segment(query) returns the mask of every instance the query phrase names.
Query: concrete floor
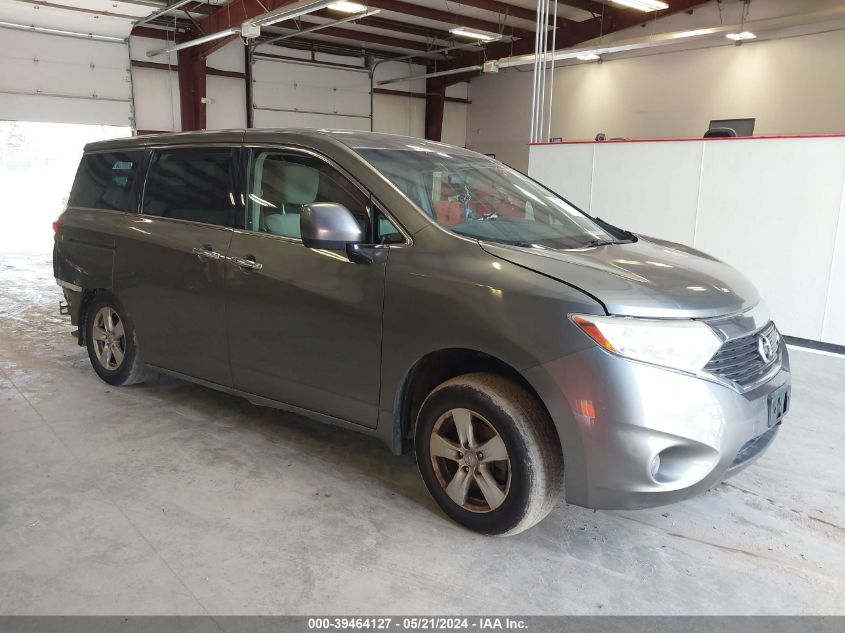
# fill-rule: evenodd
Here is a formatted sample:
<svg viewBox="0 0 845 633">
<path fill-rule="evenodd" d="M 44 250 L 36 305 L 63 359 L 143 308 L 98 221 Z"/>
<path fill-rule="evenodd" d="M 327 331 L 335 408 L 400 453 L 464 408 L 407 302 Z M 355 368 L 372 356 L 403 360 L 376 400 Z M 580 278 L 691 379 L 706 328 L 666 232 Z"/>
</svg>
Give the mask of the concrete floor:
<svg viewBox="0 0 845 633">
<path fill-rule="evenodd" d="M 0 256 L 0 614 L 193 614 L 434 613 L 457 614 L 845 614 L 845 463 L 842 458 L 845 433 L 845 359 L 794 351 L 794 406 L 774 447 L 751 468 L 700 497 L 672 506 L 639 512 L 595 512 L 560 503 L 547 520 L 526 533 L 507 539 L 484 538 L 459 528 L 440 514 L 423 487 L 412 456 L 396 458 L 374 441 L 180 381 L 166 380 L 147 386 L 113 389 L 95 377 L 84 350 L 74 344 L 67 319 L 56 314 L 60 290 L 53 284 L 50 256 Z"/>
</svg>

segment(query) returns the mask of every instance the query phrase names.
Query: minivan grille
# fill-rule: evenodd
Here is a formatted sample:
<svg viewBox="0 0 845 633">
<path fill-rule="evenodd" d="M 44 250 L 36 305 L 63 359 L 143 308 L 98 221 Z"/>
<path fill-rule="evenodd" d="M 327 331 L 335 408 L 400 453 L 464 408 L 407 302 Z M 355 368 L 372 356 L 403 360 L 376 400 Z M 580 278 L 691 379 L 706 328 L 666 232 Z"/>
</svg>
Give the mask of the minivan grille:
<svg viewBox="0 0 845 633">
<path fill-rule="evenodd" d="M 778 344 L 779 336 L 774 324 L 771 322 L 761 330 L 726 342 L 705 366 L 704 371 L 732 381 L 742 387 L 750 385 L 780 360 L 780 353 Z M 775 357 L 767 363 L 763 361 L 758 350 L 758 339 L 761 334 L 765 334 L 776 348 Z"/>
</svg>

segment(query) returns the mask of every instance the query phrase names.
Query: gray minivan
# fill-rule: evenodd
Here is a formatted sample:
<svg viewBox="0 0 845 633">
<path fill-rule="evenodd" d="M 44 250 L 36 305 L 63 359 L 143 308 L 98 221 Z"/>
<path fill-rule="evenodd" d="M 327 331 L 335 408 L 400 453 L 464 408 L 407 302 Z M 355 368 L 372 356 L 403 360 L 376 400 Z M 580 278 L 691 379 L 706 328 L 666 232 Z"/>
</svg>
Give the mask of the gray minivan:
<svg viewBox="0 0 845 633">
<path fill-rule="evenodd" d="M 95 371 L 107 383 L 118 386 L 142 381 L 151 373 L 165 373 L 380 438 L 397 455 L 414 449 L 425 486 L 445 513 L 464 526 L 486 534 L 514 534 L 545 518 L 560 497 L 566 472 L 566 501 L 591 508 L 630 509 L 675 502 L 707 489 L 751 463 L 772 441 L 790 404 L 790 376 L 787 350 L 753 285 L 731 267 L 695 249 L 622 230 L 585 213 L 559 195 L 493 159 L 449 145 L 407 137 L 351 131 L 254 129 L 138 137 L 87 145 L 66 210 L 55 224 L 54 273 Z"/>
</svg>

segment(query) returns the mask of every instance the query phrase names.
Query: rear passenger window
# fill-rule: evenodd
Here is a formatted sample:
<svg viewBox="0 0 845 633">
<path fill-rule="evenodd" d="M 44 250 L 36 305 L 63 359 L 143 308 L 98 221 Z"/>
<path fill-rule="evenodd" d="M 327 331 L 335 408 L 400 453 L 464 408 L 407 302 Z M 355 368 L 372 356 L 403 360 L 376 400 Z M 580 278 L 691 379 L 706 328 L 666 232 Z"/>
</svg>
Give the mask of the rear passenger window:
<svg viewBox="0 0 845 633">
<path fill-rule="evenodd" d="M 80 163 L 69 200 L 69 206 L 92 208 L 130 212 L 135 212 L 133 188 L 143 153 L 138 151 L 130 152 L 97 153 L 84 155 Z"/>
<path fill-rule="evenodd" d="M 183 149 L 154 152 L 144 189 L 142 212 L 147 215 L 225 226 L 235 226 L 239 215 L 239 194 L 235 185 L 234 162 L 234 150 L 227 148 Z"/>
</svg>

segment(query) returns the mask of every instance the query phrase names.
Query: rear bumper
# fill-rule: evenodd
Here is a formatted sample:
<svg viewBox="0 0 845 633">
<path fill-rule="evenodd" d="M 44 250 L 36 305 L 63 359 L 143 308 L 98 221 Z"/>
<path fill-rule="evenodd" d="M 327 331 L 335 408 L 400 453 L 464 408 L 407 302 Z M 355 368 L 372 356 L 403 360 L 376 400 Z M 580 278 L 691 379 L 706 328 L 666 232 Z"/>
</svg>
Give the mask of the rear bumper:
<svg viewBox="0 0 845 633">
<path fill-rule="evenodd" d="M 790 382 L 789 361 L 785 345 L 781 342 L 781 366 L 766 382 L 743 394 L 727 386 L 665 369 L 623 359 L 595 347 L 535 368 L 526 375 L 544 400 L 556 424 L 564 450 L 567 502 L 603 509 L 634 509 L 668 504 L 694 496 L 742 470 L 763 454 L 779 431 L 779 425 L 769 429 L 768 394 Z"/>
<path fill-rule="evenodd" d="M 83 289 L 79 286 L 56 278 L 56 282 L 62 289 L 63 294 L 67 303 L 67 312 L 70 316 L 72 325 L 79 325 L 81 308 L 83 296 Z"/>
</svg>

